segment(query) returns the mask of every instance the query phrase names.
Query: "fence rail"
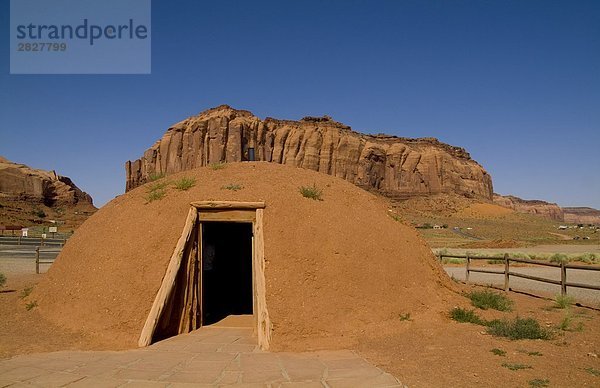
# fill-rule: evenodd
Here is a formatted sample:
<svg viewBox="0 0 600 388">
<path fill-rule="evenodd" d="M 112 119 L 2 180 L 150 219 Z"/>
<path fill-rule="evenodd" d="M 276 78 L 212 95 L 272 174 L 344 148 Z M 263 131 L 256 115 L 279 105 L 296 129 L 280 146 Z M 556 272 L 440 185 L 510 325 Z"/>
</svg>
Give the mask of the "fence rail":
<svg viewBox="0 0 600 388">
<path fill-rule="evenodd" d="M 512 258 L 506 253 L 502 258 L 485 256 L 479 256 L 451 254 L 437 254 L 440 261 L 446 258 L 466 259 L 465 274 L 466 283 L 469 283 L 470 272 L 504 275 L 504 290 L 509 291 L 510 277 L 512 276 L 540 282 L 549 283 L 561 286 L 561 295 L 566 295 L 568 287 L 580 288 L 594 290 L 600 290 L 600 286 L 588 284 L 569 282 L 567 280 L 567 269 L 571 269 L 591 271 L 600 271 L 600 266 L 588 266 L 571 264 L 562 262 L 561 264 L 522 258 Z M 550 279 L 511 271 L 510 264 L 511 262 L 560 268 L 560 280 Z M 479 260 L 491 260 L 504 262 L 504 270 L 500 270 L 480 268 L 471 268 L 471 261 L 476 261 Z"/>
<path fill-rule="evenodd" d="M 61 249 L 43 249 L 39 246 L 35 249 L 36 255 L 36 261 L 35 259 L 36 267 L 36 274 L 40 274 L 40 264 L 53 264 L 55 260 L 55 258 L 51 259 L 46 258 L 46 259 L 40 257 L 40 253 L 60 253 Z"/>
</svg>

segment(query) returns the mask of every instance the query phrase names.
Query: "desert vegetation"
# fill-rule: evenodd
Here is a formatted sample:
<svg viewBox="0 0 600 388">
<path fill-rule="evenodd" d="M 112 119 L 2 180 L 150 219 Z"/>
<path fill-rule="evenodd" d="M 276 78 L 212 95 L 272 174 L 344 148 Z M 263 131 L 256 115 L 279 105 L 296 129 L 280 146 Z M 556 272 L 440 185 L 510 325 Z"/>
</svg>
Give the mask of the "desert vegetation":
<svg viewBox="0 0 600 388">
<path fill-rule="evenodd" d="M 195 186 L 196 182 L 195 178 L 184 177 L 174 182 L 174 186 L 177 190 L 184 191 L 188 190 L 194 186 Z"/>
<path fill-rule="evenodd" d="M 315 183 L 311 186 L 302 186 L 298 188 L 300 192 L 303 197 L 315 200 L 322 201 L 323 190 L 317 187 Z"/>
</svg>

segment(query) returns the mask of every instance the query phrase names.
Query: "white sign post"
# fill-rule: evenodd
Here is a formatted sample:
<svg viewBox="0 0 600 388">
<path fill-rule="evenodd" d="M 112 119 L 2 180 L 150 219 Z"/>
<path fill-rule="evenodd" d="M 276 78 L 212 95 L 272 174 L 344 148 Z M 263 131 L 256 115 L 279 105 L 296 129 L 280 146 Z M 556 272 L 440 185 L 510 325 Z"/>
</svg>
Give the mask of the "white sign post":
<svg viewBox="0 0 600 388">
<path fill-rule="evenodd" d="M 21 229 L 22 231 L 22 237 L 28 237 L 28 228 L 23 228 Z"/>
</svg>

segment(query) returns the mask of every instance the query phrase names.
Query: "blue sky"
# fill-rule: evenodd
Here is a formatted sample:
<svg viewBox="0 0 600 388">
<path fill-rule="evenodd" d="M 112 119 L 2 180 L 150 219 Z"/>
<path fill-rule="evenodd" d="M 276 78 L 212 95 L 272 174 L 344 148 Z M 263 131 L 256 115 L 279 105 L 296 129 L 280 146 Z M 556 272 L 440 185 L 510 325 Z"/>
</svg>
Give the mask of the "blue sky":
<svg viewBox="0 0 600 388">
<path fill-rule="evenodd" d="M 291 119 L 327 114 L 361 132 L 390 134 L 409 137 L 436 137 L 445 142 L 466 148 L 492 175 L 495 192 L 551 201 L 564 206 L 600 206 L 600 1 L 386 1 L 152 1 L 152 73 L 148 75 L 9 75 L 9 0 L 0 0 L 0 110 L 0 156 L 38 168 L 51 169 L 70 177 L 100 205 L 125 191 L 124 161 L 136 159 L 163 134 L 169 125 L 222 103 L 250 111 L 262 118 L 268 116 Z"/>
</svg>

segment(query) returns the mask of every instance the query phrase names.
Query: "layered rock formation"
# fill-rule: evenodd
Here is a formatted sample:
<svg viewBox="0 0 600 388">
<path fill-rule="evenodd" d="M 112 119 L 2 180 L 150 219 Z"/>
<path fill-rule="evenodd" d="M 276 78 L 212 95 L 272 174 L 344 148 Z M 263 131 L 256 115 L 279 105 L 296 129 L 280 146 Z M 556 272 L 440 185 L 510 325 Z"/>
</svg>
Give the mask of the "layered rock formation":
<svg viewBox="0 0 600 388">
<path fill-rule="evenodd" d="M 556 204 L 540 200 L 525 200 L 511 195 L 505 196 L 494 193 L 493 198 L 494 203 L 514 210 L 518 212 L 536 215 L 549 219 L 559 221 L 564 221 L 564 214 L 563 209 Z"/>
<path fill-rule="evenodd" d="M 39 203 L 50 207 L 53 206 L 76 205 L 80 203 L 84 203 L 92 205 L 93 201 L 91 196 L 81 190 L 72 182 L 70 178 L 58 175 L 55 171 L 46 171 L 37 169 L 33 169 L 25 165 L 12 162 L 0 156 L 0 199 L 7 201 L 25 201 L 33 203 Z"/>
<path fill-rule="evenodd" d="M 579 224 L 593 224 L 600 225 L 600 210 L 588 207 L 563 207 L 564 215 L 564 221 L 568 223 Z"/>
<path fill-rule="evenodd" d="M 148 149 L 140 159 L 126 162 L 126 191 L 130 190 L 146 182 L 152 174 L 170 174 L 218 162 L 236 162 L 248 160 L 254 151 L 256 161 L 266 161 L 310 169 L 343 178 L 363 188 L 374 189 L 386 195 L 396 198 L 443 193 L 454 193 L 476 198 L 491 199 L 493 191 L 491 177 L 464 149 L 444 144 L 433 138 L 410 139 L 384 135 L 366 135 L 352 131 L 350 127 L 337 122 L 328 117 L 307 117 L 299 121 L 281 120 L 270 118 L 262 120 L 247 111 L 239 110 L 223 105 L 182 121 L 169 128 L 161 139 Z"/>
</svg>

